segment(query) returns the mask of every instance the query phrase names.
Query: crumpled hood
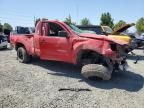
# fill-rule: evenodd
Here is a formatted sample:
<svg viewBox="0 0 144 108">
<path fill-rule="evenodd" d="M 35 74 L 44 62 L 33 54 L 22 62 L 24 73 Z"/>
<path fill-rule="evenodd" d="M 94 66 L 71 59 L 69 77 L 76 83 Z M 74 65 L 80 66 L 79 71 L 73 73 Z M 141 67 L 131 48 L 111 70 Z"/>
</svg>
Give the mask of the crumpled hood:
<svg viewBox="0 0 144 108">
<path fill-rule="evenodd" d="M 129 43 L 122 40 L 118 39 L 111 38 L 113 37 L 108 37 L 104 35 L 91 34 L 87 33 L 83 33 L 78 35 L 81 37 L 94 39 L 103 40 L 109 41 L 122 45 L 127 45 Z"/>
<path fill-rule="evenodd" d="M 126 35 L 108 35 L 108 37 L 110 37 L 116 40 L 119 39 L 129 43 L 130 44 L 132 39 L 130 39 L 132 38 Z"/>
</svg>

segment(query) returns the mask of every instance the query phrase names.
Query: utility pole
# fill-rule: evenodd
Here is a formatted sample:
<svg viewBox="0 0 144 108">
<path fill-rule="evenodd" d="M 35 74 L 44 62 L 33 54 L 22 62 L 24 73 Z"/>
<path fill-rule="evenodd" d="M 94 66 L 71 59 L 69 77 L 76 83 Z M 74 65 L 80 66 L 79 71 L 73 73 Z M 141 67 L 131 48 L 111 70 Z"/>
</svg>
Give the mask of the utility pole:
<svg viewBox="0 0 144 108">
<path fill-rule="evenodd" d="M 34 25 L 35 27 L 36 20 L 35 15 L 34 18 Z"/>
</svg>

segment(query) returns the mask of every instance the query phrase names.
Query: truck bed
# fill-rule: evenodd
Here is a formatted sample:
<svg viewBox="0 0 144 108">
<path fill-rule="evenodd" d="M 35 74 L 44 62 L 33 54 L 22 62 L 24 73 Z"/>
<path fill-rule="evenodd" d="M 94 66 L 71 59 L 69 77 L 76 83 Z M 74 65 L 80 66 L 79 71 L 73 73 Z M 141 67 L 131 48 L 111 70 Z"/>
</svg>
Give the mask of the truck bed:
<svg viewBox="0 0 144 108">
<path fill-rule="evenodd" d="M 13 47 L 17 50 L 17 46 L 16 48 L 17 44 L 22 45 L 27 45 L 25 47 L 28 53 L 29 51 L 29 54 L 33 54 L 34 52 L 34 46 L 33 42 L 34 44 L 33 40 L 34 34 L 12 34 L 10 37 L 10 41 Z"/>
</svg>

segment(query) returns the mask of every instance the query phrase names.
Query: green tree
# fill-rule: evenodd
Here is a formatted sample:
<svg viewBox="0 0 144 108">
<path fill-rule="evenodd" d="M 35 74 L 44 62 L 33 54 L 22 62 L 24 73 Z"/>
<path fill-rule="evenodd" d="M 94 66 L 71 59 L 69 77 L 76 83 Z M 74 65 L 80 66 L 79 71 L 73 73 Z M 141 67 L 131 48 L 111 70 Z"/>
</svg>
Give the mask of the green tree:
<svg viewBox="0 0 144 108">
<path fill-rule="evenodd" d="M 108 12 L 106 13 L 102 13 L 101 17 L 100 20 L 101 18 L 101 23 L 100 24 L 104 26 L 108 26 L 112 28 L 113 28 L 114 22 L 113 24 L 113 20 L 110 13 Z"/>
<path fill-rule="evenodd" d="M 113 28 L 115 30 L 116 30 L 126 24 L 126 22 L 122 20 L 121 20 L 115 24 Z"/>
<path fill-rule="evenodd" d="M 74 24 L 75 25 L 77 23 L 73 22 L 72 23 L 72 19 L 70 15 L 64 20 L 65 23 L 70 24 Z"/>
<path fill-rule="evenodd" d="M 82 25 L 90 25 L 90 20 L 87 18 L 83 18 L 80 23 Z"/>
<path fill-rule="evenodd" d="M 5 29 L 12 31 L 13 29 L 11 25 L 7 23 L 4 23 L 3 27 L 3 31 Z"/>
<path fill-rule="evenodd" d="M 138 33 L 140 34 L 144 32 L 144 18 L 143 17 L 139 19 L 136 23 L 136 28 Z"/>
</svg>

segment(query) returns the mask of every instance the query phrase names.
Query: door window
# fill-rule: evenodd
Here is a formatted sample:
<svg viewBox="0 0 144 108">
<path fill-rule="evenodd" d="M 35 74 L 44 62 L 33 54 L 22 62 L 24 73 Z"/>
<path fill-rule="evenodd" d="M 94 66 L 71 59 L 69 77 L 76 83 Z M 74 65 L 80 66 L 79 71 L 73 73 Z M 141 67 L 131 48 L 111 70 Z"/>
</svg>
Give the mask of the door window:
<svg viewBox="0 0 144 108">
<path fill-rule="evenodd" d="M 51 23 L 51 22 L 48 24 L 49 26 L 48 36 L 54 36 L 61 37 L 59 34 L 60 31 L 65 31 L 61 26 L 55 23 Z"/>
</svg>

